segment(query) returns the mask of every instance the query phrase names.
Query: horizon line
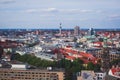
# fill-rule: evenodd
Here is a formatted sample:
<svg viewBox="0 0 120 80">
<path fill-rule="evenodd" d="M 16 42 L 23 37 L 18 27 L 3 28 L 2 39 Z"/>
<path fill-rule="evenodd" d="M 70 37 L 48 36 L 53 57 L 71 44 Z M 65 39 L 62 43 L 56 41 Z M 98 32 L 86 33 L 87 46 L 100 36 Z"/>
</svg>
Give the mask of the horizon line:
<svg viewBox="0 0 120 80">
<path fill-rule="evenodd" d="M 45 30 L 52 29 L 60 29 L 58 28 L 0 28 L 0 30 L 3 29 L 47 29 Z M 115 30 L 120 29 L 120 28 L 92 28 L 95 29 L 110 29 L 111 31 L 111 29 Z M 75 29 L 73 28 L 61 28 L 64 29 Z M 82 29 L 90 29 L 88 28 L 79 28 Z M 90 26 L 90 28 L 91 28 L 91 27 Z"/>
</svg>

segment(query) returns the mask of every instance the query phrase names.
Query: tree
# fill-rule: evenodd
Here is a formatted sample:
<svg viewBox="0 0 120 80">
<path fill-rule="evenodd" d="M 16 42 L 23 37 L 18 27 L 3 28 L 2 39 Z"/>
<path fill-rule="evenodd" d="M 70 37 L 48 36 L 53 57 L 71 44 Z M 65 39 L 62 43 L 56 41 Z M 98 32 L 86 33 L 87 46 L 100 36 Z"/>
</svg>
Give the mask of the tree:
<svg viewBox="0 0 120 80">
<path fill-rule="evenodd" d="M 99 64 L 95 64 L 94 67 L 94 71 L 100 71 L 101 65 Z"/>
<path fill-rule="evenodd" d="M 83 62 L 80 58 L 76 58 L 74 61 L 80 64 L 83 64 Z"/>
<path fill-rule="evenodd" d="M 14 54 L 14 60 L 18 60 L 21 56 L 19 53 L 15 53 L 17 54 Z"/>
<path fill-rule="evenodd" d="M 9 55 L 13 54 L 9 51 L 5 54 Z"/>
<path fill-rule="evenodd" d="M 112 65 L 118 65 L 120 63 L 120 59 L 116 59 L 112 61 L 109 63 Z"/>
<path fill-rule="evenodd" d="M 83 61 L 78 58 L 76 59 L 72 62 L 72 71 L 75 72 L 80 72 L 82 70 L 83 66 L 82 67 Z"/>
<path fill-rule="evenodd" d="M 94 70 L 94 64 L 91 62 L 90 61 L 87 65 L 87 69 L 90 70 Z"/>
<path fill-rule="evenodd" d="M 104 41 L 103 38 L 99 38 L 99 41 L 102 42 Z"/>
</svg>

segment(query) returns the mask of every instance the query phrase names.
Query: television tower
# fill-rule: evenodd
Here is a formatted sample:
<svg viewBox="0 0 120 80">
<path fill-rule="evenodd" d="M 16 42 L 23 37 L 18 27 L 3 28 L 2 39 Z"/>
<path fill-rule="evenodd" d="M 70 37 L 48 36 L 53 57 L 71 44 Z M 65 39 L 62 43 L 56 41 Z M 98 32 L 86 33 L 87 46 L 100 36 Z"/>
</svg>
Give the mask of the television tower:
<svg viewBox="0 0 120 80">
<path fill-rule="evenodd" d="M 60 23 L 59 32 L 60 36 L 62 33 L 62 25 L 61 27 L 62 23 Z"/>
</svg>

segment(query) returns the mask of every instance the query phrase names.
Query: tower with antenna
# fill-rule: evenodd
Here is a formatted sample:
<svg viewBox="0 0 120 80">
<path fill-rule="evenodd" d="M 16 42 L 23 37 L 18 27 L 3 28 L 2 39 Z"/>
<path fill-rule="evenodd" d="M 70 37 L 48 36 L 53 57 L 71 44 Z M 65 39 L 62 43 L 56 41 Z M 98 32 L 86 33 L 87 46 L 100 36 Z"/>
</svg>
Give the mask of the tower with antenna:
<svg viewBox="0 0 120 80">
<path fill-rule="evenodd" d="M 61 27 L 62 23 L 60 23 L 59 32 L 60 36 L 62 33 L 62 25 Z"/>
</svg>

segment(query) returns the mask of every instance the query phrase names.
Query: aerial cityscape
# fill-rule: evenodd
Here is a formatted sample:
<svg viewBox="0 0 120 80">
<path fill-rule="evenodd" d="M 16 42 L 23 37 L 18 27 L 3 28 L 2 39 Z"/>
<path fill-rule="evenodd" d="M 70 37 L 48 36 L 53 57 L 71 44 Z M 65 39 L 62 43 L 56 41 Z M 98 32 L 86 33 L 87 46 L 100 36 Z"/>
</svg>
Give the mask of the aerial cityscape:
<svg viewBox="0 0 120 80">
<path fill-rule="evenodd" d="M 0 0 L 0 80 L 120 80 L 120 9 L 119 0 L 90 0 L 92 1 L 86 0 L 58 0 L 26 0 Z"/>
</svg>

